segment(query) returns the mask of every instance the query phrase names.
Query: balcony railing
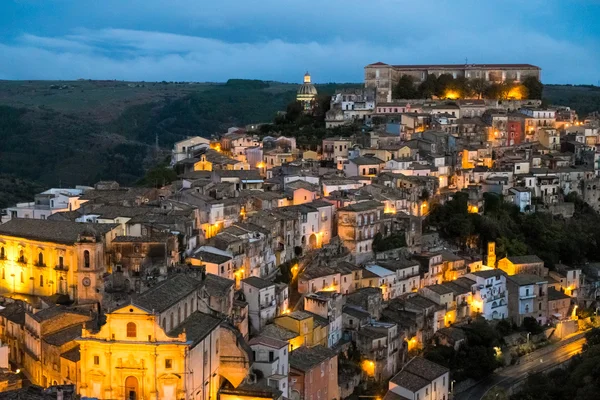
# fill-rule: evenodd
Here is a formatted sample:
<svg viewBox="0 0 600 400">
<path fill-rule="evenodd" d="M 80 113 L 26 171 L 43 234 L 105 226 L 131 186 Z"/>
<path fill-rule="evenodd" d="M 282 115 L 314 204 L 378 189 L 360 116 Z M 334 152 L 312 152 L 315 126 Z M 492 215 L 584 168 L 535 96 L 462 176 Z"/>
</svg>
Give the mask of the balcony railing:
<svg viewBox="0 0 600 400">
<path fill-rule="evenodd" d="M 53 268 L 58 271 L 63 271 L 65 272 L 69 270 L 69 268 L 68 266 L 63 264 L 64 265 L 57 265 Z"/>
</svg>

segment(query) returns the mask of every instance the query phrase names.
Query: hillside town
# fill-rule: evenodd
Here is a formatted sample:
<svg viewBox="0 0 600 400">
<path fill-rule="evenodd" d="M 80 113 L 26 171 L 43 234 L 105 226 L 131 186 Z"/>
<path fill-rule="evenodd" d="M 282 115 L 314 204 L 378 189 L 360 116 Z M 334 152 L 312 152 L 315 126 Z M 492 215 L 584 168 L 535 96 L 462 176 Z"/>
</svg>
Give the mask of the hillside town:
<svg viewBox="0 0 600 400">
<path fill-rule="evenodd" d="M 491 195 L 518 215 L 541 213 L 568 220 L 575 214 L 574 195 L 600 212 L 600 119 L 597 115 L 581 116 L 568 107 L 553 106 L 531 97 L 521 82 L 542 80 L 541 68 L 527 64 L 392 65 L 379 62 L 365 66 L 363 88 L 338 90 L 331 98 L 324 125 L 333 133 L 312 149 L 298 147 L 295 136 L 260 133 L 265 122 L 231 128 L 214 138 L 192 137 L 174 144 L 169 165 L 178 179 L 150 187 L 125 187 L 114 181 L 101 181 L 89 186 L 51 188 L 2 211 L 0 229 L 0 392 L 15 392 L 32 399 L 57 398 L 200 400 L 218 399 L 327 400 L 374 398 L 389 400 L 445 400 L 455 398 L 478 378 L 428 355 L 440 348 L 459 353 L 474 345 L 482 346 L 496 363 L 491 370 L 511 365 L 538 346 L 568 338 L 584 329 L 582 310 L 596 310 L 600 277 L 600 259 L 580 265 L 544 262 L 540 254 L 512 254 L 506 245 L 469 236 L 460 247 L 427 221 L 433 211 L 459 198 L 466 199 L 466 213 L 484 215 Z M 447 86 L 438 95 L 400 98 L 403 79 L 415 88 L 440 77 L 506 88 L 506 94 L 497 98 Z M 308 72 L 296 94 L 302 113 L 311 117 L 319 94 Z M 474 343 L 480 329 L 506 330 L 501 346 Z M 340 127 L 359 126 L 357 133 L 338 137 Z"/>
</svg>

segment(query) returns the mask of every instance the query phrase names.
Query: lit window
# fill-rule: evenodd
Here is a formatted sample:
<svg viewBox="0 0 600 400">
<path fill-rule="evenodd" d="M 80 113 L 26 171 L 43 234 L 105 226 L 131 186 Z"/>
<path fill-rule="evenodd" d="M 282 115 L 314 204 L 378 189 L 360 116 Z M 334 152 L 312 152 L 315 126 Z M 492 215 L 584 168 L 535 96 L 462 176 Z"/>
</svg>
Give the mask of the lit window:
<svg viewBox="0 0 600 400">
<path fill-rule="evenodd" d="M 165 359 L 165 369 L 171 369 L 172 367 L 172 359 Z"/>
<path fill-rule="evenodd" d="M 94 365 L 99 365 L 99 356 L 95 355 L 97 356 L 94 356 Z"/>
</svg>

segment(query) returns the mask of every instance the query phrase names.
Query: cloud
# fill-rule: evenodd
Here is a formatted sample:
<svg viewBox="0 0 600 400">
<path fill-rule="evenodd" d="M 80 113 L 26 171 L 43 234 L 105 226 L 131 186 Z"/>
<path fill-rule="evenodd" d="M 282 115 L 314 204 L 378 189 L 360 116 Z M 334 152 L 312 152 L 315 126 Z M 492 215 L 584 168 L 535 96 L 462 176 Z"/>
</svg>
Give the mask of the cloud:
<svg viewBox="0 0 600 400">
<path fill-rule="evenodd" d="M 299 82 L 305 70 L 309 70 L 316 82 L 362 82 L 364 65 L 376 61 L 399 64 L 436 63 L 463 63 L 466 57 L 472 63 L 532 63 L 542 67 L 544 82 L 590 83 L 597 80 L 596 66 L 600 60 L 598 41 L 588 35 L 563 35 L 564 25 L 553 24 L 569 12 L 556 0 L 535 0 L 522 4 L 514 0 L 477 2 L 465 0 L 430 2 L 411 2 L 396 0 L 373 0 L 369 2 L 353 0 L 304 1 L 300 2 L 223 0 L 205 5 L 195 0 L 172 0 L 168 3 L 157 0 L 105 0 L 99 3 L 64 0 L 49 5 L 32 0 L 20 0 L 21 3 L 34 2 L 40 15 L 22 15 L 29 23 L 20 23 L 18 14 L 4 25 L 14 24 L 13 36 L 0 36 L 0 79 L 75 79 L 80 77 L 93 79 L 223 81 L 229 78 L 252 78 Z M 537 27 L 534 16 L 543 12 L 544 24 Z"/>
</svg>

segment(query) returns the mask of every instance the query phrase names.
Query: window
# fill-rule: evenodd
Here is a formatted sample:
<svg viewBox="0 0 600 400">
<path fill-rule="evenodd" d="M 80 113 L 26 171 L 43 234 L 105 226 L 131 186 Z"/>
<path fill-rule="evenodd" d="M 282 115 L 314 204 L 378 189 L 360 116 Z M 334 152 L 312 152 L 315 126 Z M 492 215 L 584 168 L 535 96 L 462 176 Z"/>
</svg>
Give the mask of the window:
<svg viewBox="0 0 600 400">
<path fill-rule="evenodd" d="M 39 286 L 42 287 L 44 286 L 44 282 L 43 275 L 40 275 L 39 280 Z"/>
<path fill-rule="evenodd" d="M 5 251 L 4 247 L 0 247 L 0 259 L 4 259 L 5 257 Z"/>
<path fill-rule="evenodd" d="M 59 256 L 58 261 L 59 268 L 60 267 L 62 268 L 64 264 L 64 260 L 63 256 Z"/>
<path fill-rule="evenodd" d="M 100 361 L 99 363 L 99 356 L 95 355 L 94 358 L 94 365 L 99 365 Z"/>
<path fill-rule="evenodd" d="M 219 352 L 219 339 L 216 339 L 215 344 L 216 351 L 215 352 L 218 356 Z"/>
<path fill-rule="evenodd" d="M 208 354 L 207 350 L 204 350 L 203 360 L 204 366 L 208 365 Z"/>
<path fill-rule="evenodd" d="M 24 283 L 24 274 L 21 270 L 20 275 L 20 282 L 23 283 Z"/>
<path fill-rule="evenodd" d="M 26 262 L 25 261 L 24 255 L 24 251 L 22 248 L 19 252 L 19 256 L 18 261 L 22 263 Z"/>
<path fill-rule="evenodd" d="M 85 250 L 83 254 L 84 256 L 84 267 L 86 268 L 90 268 L 90 254 L 88 250 Z"/>
<path fill-rule="evenodd" d="M 172 359 L 165 359 L 165 369 L 171 369 L 172 367 Z"/>
<path fill-rule="evenodd" d="M 5 274 L 5 270 L 3 267 L 2 272 L 2 279 L 5 280 L 6 278 Z"/>
<path fill-rule="evenodd" d="M 126 329 L 127 333 L 127 337 L 131 338 L 135 338 L 137 335 L 137 328 L 135 323 L 131 322 L 130 321 L 127 325 Z"/>
</svg>

